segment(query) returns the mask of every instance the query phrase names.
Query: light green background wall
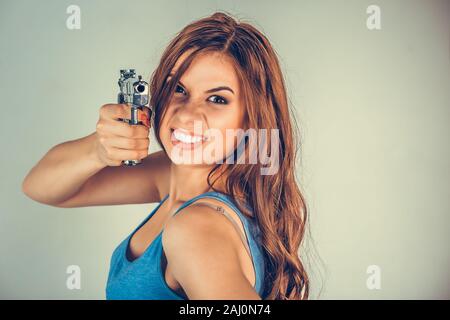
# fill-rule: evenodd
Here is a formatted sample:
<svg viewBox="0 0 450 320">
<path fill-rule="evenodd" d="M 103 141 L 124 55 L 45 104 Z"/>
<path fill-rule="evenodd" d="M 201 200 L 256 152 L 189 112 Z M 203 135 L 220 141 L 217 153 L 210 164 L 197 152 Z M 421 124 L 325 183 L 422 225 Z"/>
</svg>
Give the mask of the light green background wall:
<svg viewBox="0 0 450 320">
<path fill-rule="evenodd" d="M 153 208 L 155 204 L 62 209 L 35 203 L 21 193 L 21 182 L 28 171 L 53 145 L 87 135 L 95 129 L 99 106 L 116 100 L 118 69 L 133 66 L 149 77 L 158 62 L 162 50 L 175 33 L 192 20 L 211 14 L 216 9 L 226 10 L 248 20 L 267 34 L 279 55 L 302 132 L 302 165 L 298 169 L 310 208 L 311 228 L 318 251 L 325 265 L 319 278 L 319 267 L 312 270 L 312 298 L 327 299 L 450 298 L 449 206 L 450 190 L 449 155 L 450 85 L 449 76 L 449 1 L 89 1 L 0 1 L 0 92 L 3 120 L 0 129 L 1 152 L 0 215 L 0 298 L 24 298 L 103 299 L 110 255 L 114 248 Z M 82 273 L 82 289 L 70 291 L 66 287 L 66 267 L 72 264 L 80 265 Z M 366 28 L 366 7 L 371 4 L 380 5 L 382 30 L 370 31 Z M 81 30 L 67 30 L 66 25 L 66 7 L 75 3 L 81 7 Z M 381 267 L 381 290 L 368 290 L 366 268 L 373 264 Z M 323 285 L 322 293 L 318 296 L 320 277 Z M 151 150 L 157 150 L 154 138 Z"/>
</svg>

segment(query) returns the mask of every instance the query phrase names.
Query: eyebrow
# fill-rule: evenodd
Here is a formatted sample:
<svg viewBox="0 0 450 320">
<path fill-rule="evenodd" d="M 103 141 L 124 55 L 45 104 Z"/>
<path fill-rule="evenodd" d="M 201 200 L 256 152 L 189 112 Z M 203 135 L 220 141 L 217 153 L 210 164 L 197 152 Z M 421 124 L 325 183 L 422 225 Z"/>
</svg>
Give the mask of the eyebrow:
<svg viewBox="0 0 450 320">
<path fill-rule="evenodd" d="M 223 90 L 227 90 L 235 94 L 233 90 L 230 87 L 226 86 L 221 86 L 217 87 L 210 89 L 204 92 L 206 93 L 210 93 L 219 91 Z M 186 87 L 180 80 L 179 82 L 185 89 Z M 172 77 L 173 75 L 173 73 L 170 73 L 168 77 Z"/>
</svg>

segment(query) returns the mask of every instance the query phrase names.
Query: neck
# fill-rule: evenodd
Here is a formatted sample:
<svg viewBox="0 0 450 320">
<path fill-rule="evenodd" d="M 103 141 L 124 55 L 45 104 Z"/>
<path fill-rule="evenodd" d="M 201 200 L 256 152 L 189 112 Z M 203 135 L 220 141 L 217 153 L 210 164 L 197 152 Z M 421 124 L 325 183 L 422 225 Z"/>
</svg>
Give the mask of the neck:
<svg viewBox="0 0 450 320">
<path fill-rule="evenodd" d="M 196 196 L 214 190 L 207 184 L 207 179 L 208 175 L 215 166 L 200 166 L 178 165 L 171 163 L 170 178 L 169 196 L 167 200 L 166 199 L 167 204 L 170 208 L 174 208 Z M 214 188 L 223 193 L 224 187 L 224 175 L 214 183 Z M 211 177 L 211 182 L 214 182 L 215 177 Z M 219 172 L 215 171 L 214 176 Z"/>
</svg>

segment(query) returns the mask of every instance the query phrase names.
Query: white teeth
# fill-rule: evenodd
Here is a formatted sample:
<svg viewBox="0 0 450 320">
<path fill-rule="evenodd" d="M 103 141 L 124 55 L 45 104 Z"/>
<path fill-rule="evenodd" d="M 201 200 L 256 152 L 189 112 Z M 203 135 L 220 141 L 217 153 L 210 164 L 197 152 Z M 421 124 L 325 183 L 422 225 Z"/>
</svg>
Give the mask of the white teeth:
<svg viewBox="0 0 450 320">
<path fill-rule="evenodd" d="M 196 143 L 201 141 L 204 139 L 201 137 L 195 136 L 191 136 L 183 133 L 177 130 L 175 130 L 174 133 L 174 137 L 178 140 L 184 143 Z"/>
</svg>

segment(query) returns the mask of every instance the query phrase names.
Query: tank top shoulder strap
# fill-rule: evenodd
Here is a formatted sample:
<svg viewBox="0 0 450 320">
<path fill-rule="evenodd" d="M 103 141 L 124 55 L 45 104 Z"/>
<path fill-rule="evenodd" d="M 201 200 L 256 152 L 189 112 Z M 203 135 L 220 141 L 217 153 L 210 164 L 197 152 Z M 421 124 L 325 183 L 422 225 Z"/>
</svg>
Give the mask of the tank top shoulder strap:
<svg viewBox="0 0 450 320">
<path fill-rule="evenodd" d="M 201 205 L 207 206 L 221 213 L 222 214 L 231 222 L 238 233 L 244 245 L 246 250 L 251 258 L 251 253 L 246 235 L 244 234 L 236 222 L 226 210 L 221 206 L 219 206 L 199 200 L 192 203 L 190 204 L 193 205 L 198 205 L 203 206 Z"/>
</svg>

